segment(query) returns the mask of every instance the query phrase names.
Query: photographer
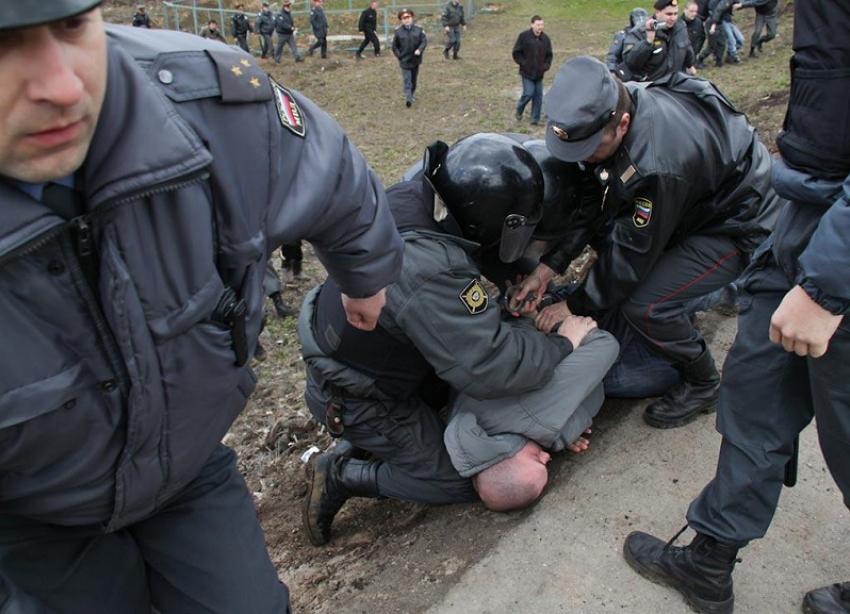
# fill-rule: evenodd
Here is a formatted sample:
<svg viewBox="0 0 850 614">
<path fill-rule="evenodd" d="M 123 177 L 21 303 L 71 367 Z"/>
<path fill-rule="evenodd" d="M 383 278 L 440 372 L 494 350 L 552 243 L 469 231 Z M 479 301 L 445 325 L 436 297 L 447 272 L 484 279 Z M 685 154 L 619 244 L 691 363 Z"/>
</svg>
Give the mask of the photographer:
<svg viewBox="0 0 850 614">
<path fill-rule="evenodd" d="M 642 24 L 638 23 L 628 34 L 624 43 L 623 59 L 634 81 L 654 81 L 674 72 L 685 71 L 689 74 L 696 74 L 695 59 L 690 43 L 686 25 L 678 19 L 678 0 L 656 0 L 654 5 L 655 13 L 653 18 L 647 20 Z"/>
</svg>

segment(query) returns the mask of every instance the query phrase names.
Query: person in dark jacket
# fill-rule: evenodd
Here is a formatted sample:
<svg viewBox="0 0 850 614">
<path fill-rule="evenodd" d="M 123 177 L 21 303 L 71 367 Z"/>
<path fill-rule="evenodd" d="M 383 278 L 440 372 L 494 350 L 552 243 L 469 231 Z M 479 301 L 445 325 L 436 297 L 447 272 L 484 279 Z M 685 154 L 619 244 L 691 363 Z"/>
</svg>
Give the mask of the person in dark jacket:
<svg viewBox="0 0 850 614">
<path fill-rule="evenodd" d="M 525 108 L 530 100 L 532 104 L 531 117 L 531 125 L 539 125 L 542 110 L 543 92 L 543 79 L 545 72 L 549 70 L 553 57 L 552 47 L 550 38 L 543 32 L 545 23 L 542 17 L 535 15 L 531 19 L 531 27 L 519 34 L 512 51 L 512 58 L 519 66 L 519 71 L 522 81 L 522 93 L 516 108 L 516 119 L 521 120 Z"/>
<path fill-rule="evenodd" d="M 313 34 L 316 40 L 308 49 L 308 55 L 312 56 L 316 49 L 320 49 L 322 59 L 327 59 L 327 52 L 328 46 L 327 42 L 328 28 L 328 24 L 326 16 L 324 12 L 322 0 L 313 0 L 313 7 L 310 13 L 310 23 Z"/>
<path fill-rule="evenodd" d="M 137 4 L 136 7 L 137 11 L 134 15 L 132 21 L 132 27 L 143 27 L 149 29 L 151 28 L 151 24 L 150 19 L 146 12 L 144 4 Z"/>
<path fill-rule="evenodd" d="M 277 39 L 273 54 L 274 60 L 279 63 L 281 61 L 283 45 L 288 45 L 296 62 L 302 62 L 303 58 L 298 52 L 296 40 L 297 30 L 294 26 L 294 22 L 291 10 L 291 0 L 285 0 L 282 5 L 281 9 L 275 19 L 275 27 Z"/>
<path fill-rule="evenodd" d="M 422 62 L 424 51 L 427 45 L 427 36 L 421 27 L 413 23 L 414 15 L 412 10 L 404 8 L 399 11 L 398 17 L 402 24 L 395 30 L 392 46 L 393 53 L 398 60 L 402 75 L 406 106 L 410 108 L 414 100 L 414 95 L 417 89 L 419 68 Z"/>
<path fill-rule="evenodd" d="M 695 2 L 688 2 L 683 12 L 682 19 L 687 29 L 688 36 L 694 56 L 698 57 L 702 50 L 706 36 L 706 31 L 702 17 L 699 14 L 699 5 Z"/>
<path fill-rule="evenodd" d="M 461 44 L 461 31 L 467 31 L 464 13 L 464 9 L 459 0 L 449 0 L 444 7 L 441 17 L 441 23 L 447 35 L 447 41 L 443 51 L 444 58 L 448 59 L 450 51 L 454 60 L 459 60 L 459 51 Z"/>
<path fill-rule="evenodd" d="M 235 5 L 235 12 L 231 19 L 231 35 L 237 42 L 238 46 L 246 52 L 250 54 L 250 49 L 248 43 L 248 34 L 253 32 L 254 30 L 248 18 L 243 11 L 244 6 L 241 2 Z"/>
<path fill-rule="evenodd" d="M 250 493 L 237 468 L 233 451 L 220 443 L 257 384 L 250 365 L 263 315 L 263 274 L 269 254 L 281 244 L 310 239 L 342 293 L 351 322 L 365 330 L 375 327 L 387 287 L 396 281 L 404 249 L 379 180 L 336 123 L 309 100 L 268 78 L 253 59 L 239 50 L 186 33 L 103 24 L 98 0 L 19 0 L 17 11 L 0 10 L 0 76 L 7 90 L 0 103 L 0 199 L 4 222 L 0 226 L 0 449 L 0 612 L 65 614 L 289 613 L 288 593 L 270 560 Z M 277 169 L 262 181 L 243 181 L 259 169 Z"/>
<path fill-rule="evenodd" d="M 772 173 L 775 190 L 789 199 L 770 239 L 756 255 L 740 283 L 741 308 L 737 335 L 725 364 L 717 428 L 722 437 L 715 476 L 688 508 L 686 526 L 697 532 L 689 546 L 675 546 L 640 531 L 628 535 L 623 550 L 628 563 L 645 577 L 678 590 L 702 612 L 732 613 L 734 602 L 732 574 L 741 548 L 765 535 L 776 512 L 783 485 L 793 486 L 799 433 L 816 418 L 820 448 L 846 507 L 850 507 L 850 388 L 847 384 L 850 332 L 846 318 L 850 308 L 850 158 L 850 123 L 824 120 L 846 115 L 850 84 L 846 68 L 850 63 L 850 8 L 844 1 L 811 0 L 794 4 L 795 17 L 790 98 L 782 132 L 776 140 L 781 156 Z M 805 593 L 801 610 L 807 614 L 850 614 L 850 582 L 845 580 Z M 817 561 L 775 561 L 764 544 L 763 551 L 770 565 L 799 574 L 817 572 Z M 798 531 L 820 531 L 804 520 Z M 814 570 L 801 570 L 804 562 L 813 563 Z"/>
<path fill-rule="evenodd" d="M 630 24 L 615 33 L 612 41 L 606 54 L 606 58 L 605 62 L 607 67 L 624 81 L 631 80 L 618 72 L 623 66 L 623 51 L 625 38 L 629 31 L 636 26 L 643 24 L 648 17 L 647 11 L 640 7 L 635 7 L 630 13 Z"/>
<path fill-rule="evenodd" d="M 538 497 L 546 483 L 549 451 L 582 451 L 588 443 L 582 437 L 602 403 L 602 378 L 617 355 L 617 342 L 588 318 L 567 318 L 548 335 L 536 330 L 527 318 L 502 319 L 500 305 L 486 295 L 478 262 L 481 252 L 493 248 L 501 263 L 514 263 L 521 255 L 542 213 L 543 175 L 535 157 L 514 139 L 498 134 L 475 134 L 450 146 L 438 141 L 428 147 L 422 173 L 387 189 L 391 210 L 405 242 L 403 272 L 388 293 L 387 305 L 376 330 L 366 334 L 345 325 L 338 291 L 330 283 L 318 287 L 304 301 L 298 331 L 309 376 L 305 397 L 315 420 L 325 424 L 350 447 L 346 454 L 317 454 L 309 460 L 310 483 L 304 505 L 304 525 L 312 544 L 328 543 L 333 518 L 349 497 L 386 497 L 435 505 L 482 499 L 490 509 L 505 511 L 528 505 Z M 452 418 L 446 426 L 437 411 L 448 405 Z M 508 483 L 500 490 L 491 487 L 498 476 Z"/>
<path fill-rule="evenodd" d="M 364 38 L 356 53 L 357 59 L 362 59 L 362 52 L 368 44 L 372 44 L 375 57 L 380 56 L 380 44 L 376 34 L 377 24 L 377 14 L 378 0 L 372 0 L 367 8 L 362 11 L 358 23 L 358 31 L 363 34 Z"/>
<path fill-rule="evenodd" d="M 216 20 L 210 20 L 206 26 L 202 28 L 199 34 L 202 38 L 219 41 L 226 44 L 227 42 L 223 34 L 219 29 Z"/>
<path fill-rule="evenodd" d="M 713 27 L 714 23 L 712 19 L 715 9 L 722 0 L 709 0 L 700 6 L 700 10 L 699 14 L 703 21 L 707 37 L 707 44 L 704 48 L 697 56 L 696 66 L 699 68 L 704 67 L 704 63 L 712 53 L 715 59 L 715 66 L 719 68 L 723 66 L 726 49 L 726 38 L 721 28 Z"/>
<path fill-rule="evenodd" d="M 661 397 L 646 408 L 643 419 L 656 428 L 675 428 L 717 408 L 719 376 L 709 349 L 689 317 L 690 302 L 737 280 L 754 249 L 765 239 L 781 203 L 770 188 L 771 157 L 751 125 L 709 82 L 676 72 L 653 84 L 620 83 L 599 60 L 580 55 L 561 66 L 546 97 L 547 115 L 546 143 L 553 155 L 568 162 L 582 162 L 604 188 L 598 197 L 598 216 L 563 236 L 562 243 L 545 255 L 511 301 L 516 305 L 532 292 L 538 304 L 549 281 L 564 270 L 588 242 L 597 246 L 598 257 L 583 282 L 566 290 L 565 301 L 542 309 L 536 321 L 544 329 L 570 312 L 595 316 L 601 327 L 616 334 L 623 349 L 621 358 L 606 379 L 606 396 Z"/>
<path fill-rule="evenodd" d="M 710 19 L 707 23 L 709 30 L 709 34 L 713 35 L 718 32 L 722 34 L 726 42 L 726 59 L 736 64 L 741 63 L 741 58 L 739 53 L 744 44 L 744 37 L 740 30 L 734 22 L 733 15 L 735 8 L 740 5 L 735 3 L 734 0 L 719 0 L 712 10 Z"/>
<path fill-rule="evenodd" d="M 624 42 L 623 57 L 624 63 L 630 72 L 633 80 L 640 81 L 653 81 L 673 72 L 684 71 L 695 75 L 695 57 L 689 41 L 687 29 L 683 21 L 678 19 L 678 0 L 656 0 L 654 17 L 645 21 L 642 27 L 633 28 L 627 35 Z"/>
<path fill-rule="evenodd" d="M 255 32 L 259 35 L 261 43 L 261 58 L 265 59 L 272 51 L 272 37 L 275 30 L 275 17 L 271 12 L 268 2 L 263 2 L 261 10 L 258 14 L 255 23 Z"/>
<path fill-rule="evenodd" d="M 749 57 L 753 58 L 757 57 L 757 51 L 761 54 L 763 44 L 772 40 L 776 37 L 778 20 L 778 0 L 745 0 L 736 6 L 736 8 L 754 8 L 756 13 L 753 32 L 750 46 Z M 766 34 L 762 37 L 762 32 L 765 27 L 767 28 Z"/>
</svg>

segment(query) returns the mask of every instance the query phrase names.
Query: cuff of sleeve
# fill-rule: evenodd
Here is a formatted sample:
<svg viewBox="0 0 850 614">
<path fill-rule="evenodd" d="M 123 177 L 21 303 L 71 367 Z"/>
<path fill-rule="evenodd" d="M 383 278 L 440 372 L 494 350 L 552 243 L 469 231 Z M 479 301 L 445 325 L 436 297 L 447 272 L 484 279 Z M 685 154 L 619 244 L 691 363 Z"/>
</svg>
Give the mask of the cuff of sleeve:
<svg viewBox="0 0 850 614">
<path fill-rule="evenodd" d="M 573 343 L 567 338 L 554 332 L 547 335 L 558 347 L 561 351 L 562 359 L 574 351 Z"/>
<path fill-rule="evenodd" d="M 563 253 L 559 251 L 553 251 L 540 258 L 540 262 L 549 267 L 556 272 L 557 275 L 561 275 L 565 272 L 571 261 L 572 260 L 567 260 Z"/>
<path fill-rule="evenodd" d="M 820 306 L 835 315 L 842 315 L 850 313 L 850 302 L 846 299 L 830 295 L 821 290 L 810 278 L 802 277 L 798 282 L 805 292 Z"/>
</svg>

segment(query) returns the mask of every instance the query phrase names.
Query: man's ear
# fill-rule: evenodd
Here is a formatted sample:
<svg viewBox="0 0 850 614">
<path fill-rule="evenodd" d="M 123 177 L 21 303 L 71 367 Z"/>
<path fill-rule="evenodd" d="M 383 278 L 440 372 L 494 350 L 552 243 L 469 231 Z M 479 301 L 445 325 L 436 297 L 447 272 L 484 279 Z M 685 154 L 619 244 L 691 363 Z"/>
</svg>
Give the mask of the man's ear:
<svg viewBox="0 0 850 614">
<path fill-rule="evenodd" d="M 630 113 L 626 112 L 622 116 L 618 124 L 617 129 L 617 135 L 621 137 L 625 136 L 628 131 L 630 124 L 630 120 L 631 118 Z"/>
</svg>

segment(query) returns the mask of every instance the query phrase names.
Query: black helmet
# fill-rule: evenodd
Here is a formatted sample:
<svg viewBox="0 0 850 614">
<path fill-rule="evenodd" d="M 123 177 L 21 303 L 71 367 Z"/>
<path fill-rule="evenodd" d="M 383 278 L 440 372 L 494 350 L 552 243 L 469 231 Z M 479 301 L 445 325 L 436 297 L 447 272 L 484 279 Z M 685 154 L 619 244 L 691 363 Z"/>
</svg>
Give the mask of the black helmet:
<svg viewBox="0 0 850 614">
<path fill-rule="evenodd" d="M 103 0 L 16 0 L 3 2 L 0 8 L 0 30 L 4 30 L 30 27 L 44 24 L 75 16 L 86 12 L 101 4 Z"/>
<path fill-rule="evenodd" d="M 504 262 L 513 262 L 522 255 L 541 216 L 544 187 L 542 171 L 530 153 L 520 144 L 507 136 L 491 133 L 482 133 L 463 138 L 450 147 L 438 140 L 427 148 L 424 161 L 424 176 L 436 193 L 434 208 L 434 218 L 450 231 L 458 232 L 465 238 L 478 243 L 484 248 L 499 246 L 499 257 Z"/>
<path fill-rule="evenodd" d="M 640 24 L 641 26 L 645 23 L 648 18 L 648 14 L 646 10 L 640 7 L 635 7 L 630 13 L 630 23 L 632 27 L 636 26 Z"/>
<path fill-rule="evenodd" d="M 583 182 L 583 174 L 577 163 L 565 162 L 552 155 L 543 139 L 524 141 L 524 148 L 530 152 L 540 167 L 544 178 L 544 193 L 542 201 L 542 216 L 533 233 L 533 239 L 548 241 L 557 240 L 570 231 L 581 207 L 581 190 Z"/>
</svg>

